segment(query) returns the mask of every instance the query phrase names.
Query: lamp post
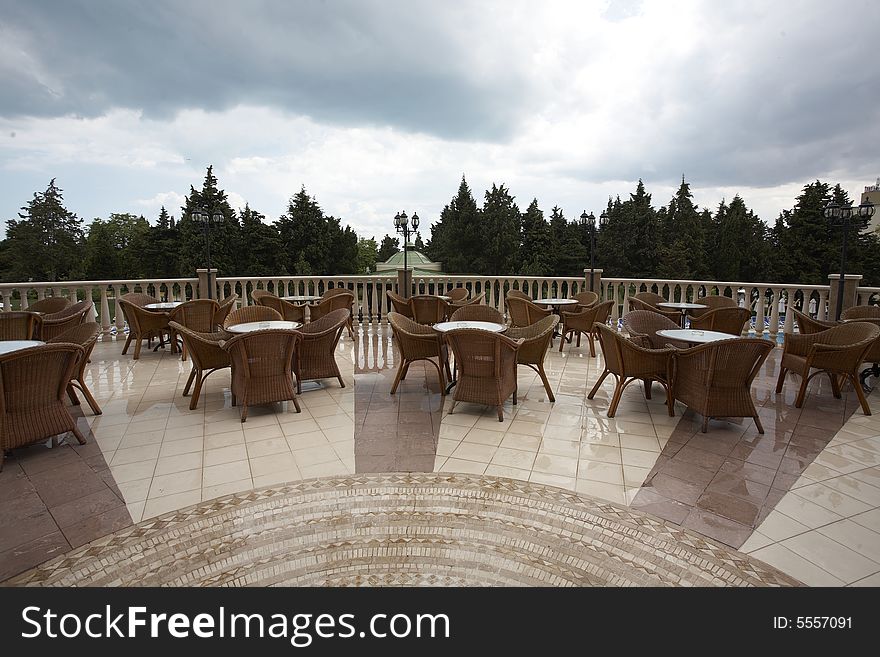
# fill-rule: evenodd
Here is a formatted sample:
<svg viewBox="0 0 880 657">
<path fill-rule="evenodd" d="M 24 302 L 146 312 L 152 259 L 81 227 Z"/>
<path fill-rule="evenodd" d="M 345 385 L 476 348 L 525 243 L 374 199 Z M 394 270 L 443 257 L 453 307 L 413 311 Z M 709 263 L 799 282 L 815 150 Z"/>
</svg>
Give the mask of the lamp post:
<svg viewBox="0 0 880 657">
<path fill-rule="evenodd" d="M 824 209 L 824 215 L 831 225 L 837 227 L 842 227 L 843 231 L 842 239 L 841 260 L 836 306 L 835 320 L 839 322 L 841 317 L 845 282 L 845 274 L 847 247 L 847 241 L 853 209 L 851 203 L 841 205 L 831 199 Z M 869 220 L 874 214 L 874 205 L 869 200 L 857 206 L 856 211 L 860 219 Z"/>
<path fill-rule="evenodd" d="M 192 220 L 202 223 L 205 240 L 207 267 L 207 289 L 208 299 L 212 299 L 211 266 L 210 243 L 210 224 L 214 222 L 218 224 L 223 221 L 224 217 L 221 213 L 217 212 L 210 215 L 202 208 L 197 208 L 191 214 Z"/>
<path fill-rule="evenodd" d="M 595 249 L 595 230 L 596 226 L 595 217 L 592 215 L 588 215 L 585 210 L 580 217 L 582 221 L 587 224 L 590 234 L 590 292 L 594 291 L 594 287 Z"/>
<path fill-rule="evenodd" d="M 415 212 L 411 219 L 411 223 L 405 211 L 395 215 L 394 224 L 397 232 L 403 235 L 404 242 L 403 246 L 404 258 L 404 271 L 408 269 L 407 260 L 407 247 L 410 235 L 418 230 L 419 222 L 419 217 Z"/>
</svg>

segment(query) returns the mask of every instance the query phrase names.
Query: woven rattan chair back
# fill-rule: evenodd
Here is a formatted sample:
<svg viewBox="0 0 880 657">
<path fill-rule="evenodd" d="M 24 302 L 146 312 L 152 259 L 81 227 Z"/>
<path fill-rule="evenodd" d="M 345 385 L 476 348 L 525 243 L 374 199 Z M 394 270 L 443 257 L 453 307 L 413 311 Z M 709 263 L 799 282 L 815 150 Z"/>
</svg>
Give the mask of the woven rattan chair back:
<svg viewBox="0 0 880 657">
<path fill-rule="evenodd" d="M 253 322 L 270 321 L 275 321 L 284 319 L 278 311 L 265 306 L 247 306 L 230 312 L 224 321 L 223 326 L 225 328 L 238 324 Z"/>
<path fill-rule="evenodd" d="M 867 306 L 854 306 L 847 309 L 841 314 L 841 319 L 844 320 L 880 319 L 880 306 L 865 305 Z"/>
<path fill-rule="evenodd" d="M 470 294 L 469 290 L 465 287 L 458 287 L 445 291 L 445 295 L 449 297 L 450 302 L 459 302 L 467 300 Z"/>
<path fill-rule="evenodd" d="M 46 341 L 50 343 L 66 343 L 79 345 L 83 350 L 83 356 L 80 360 L 68 387 L 68 396 L 74 405 L 79 405 L 79 400 L 76 394 L 76 390 L 80 391 L 86 398 L 94 414 L 98 415 L 102 414 L 102 410 L 85 382 L 86 371 L 91 355 L 101 331 L 99 325 L 93 321 L 74 326 L 63 333 Z"/>
<path fill-rule="evenodd" d="M 738 336 L 746 328 L 751 317 L 751 313 L 748 309 L 736 307 L 727 307 L 710 310 L 697 317 L 692 317 L 690 321 L 690 327 L 697 330 L 711 330 Z"/>
<path fill-rule="evenodd" d="M 673 330 L 681 328 L 678 323 L 661 314 L 647 310 L 634 310 L 626 314 L 623 318 L 623 328 L 632 340 L 644 347 L 659 349 L 664 347 L 671 341 L 655 334 L 660 330 Z"/>
<path fill-rule="evenodd" d="M 37 339 L 40 334 L 40 327 L 42 323 L 42 317 L 38 314 L 34 312 L 20 311 L 0 312 L 0 340 L 24 340 Z"/>
<path fill-rule="evenodd" d="M 481 321 L 505 324 L 504 316 L 494 308 L 483 304 L 468 304 L 455 309 L 450 318 L 451 321 Z"/>
<path fill-rule="evenodd" d="M 32 303 L 28 306 L 27 310 L 31 312 L 38 312 L 46 314 L 50 314 L 60 312 L 72 304 L 70 300 L 64 297 L 48 297 Z"/>
<path fill-rule="evenodd" d="M 447 317 L 448 309 L 448 305 L 446 301 L 437 296 L 427 295 L 418 295 L 410 298 L 409 301 L 412 317 L 417 323 L 431 325 L 441 322 Z"/>
</svg>

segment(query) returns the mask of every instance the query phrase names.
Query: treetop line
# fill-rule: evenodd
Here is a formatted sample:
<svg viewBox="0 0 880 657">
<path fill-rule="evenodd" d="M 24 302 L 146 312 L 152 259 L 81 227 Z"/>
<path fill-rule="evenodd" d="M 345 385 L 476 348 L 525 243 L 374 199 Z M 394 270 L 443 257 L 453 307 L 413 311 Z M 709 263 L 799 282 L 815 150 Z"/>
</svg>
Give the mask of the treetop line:
<svg viewBox="0 0 880 657">
<path fill-rule="evenodd" d="M 203 227 L 191 217 L 194 209 L 223 214 L 224 220 L 211 226 L 212 265 L 224 276 L 252 277 L 294 275 L 368 274 L 400 248 L 400 241 L 386 234 L 379 245 L 374 239 L 359 238 L 352 228 L 324 212 L 304 187 L 290 199 L 286 213 L 272 223 L 266 223 L 264 215 L 246 205 L 240 213 L 232 209 L 210 166 L 200 190 L 191 187 L 178 221 L 163 207 L 153 226 L 142 216 L 122 213 L 95 220 L 85 229 L 81 219 L 64 207 L 62 192 L 53 179 L 44 192 L 36 192 L 16 219 L 7 221 L 7 238 L 0 243 L 0 268 L 4 281 L 103 280 L 126 278 L 188 277 L 205 264 Z M 694 205 L 689 184 L 684 181 L 666 205 L 656 209 L 641 180 L 626 200 L 610 199 L 604 211 L 608 220 L 596 229 L 596 266 L 612 277 L 793 282 L 822 285 L 835 272 L 841 234 L 824 219 L 823 210 L 829 199 L 845 205 L 850 200 L 843 188 L 816 180 L 804 186 L 791 208 L 782 211 L 772 227 L 765 224 L 737 194 L 730 202 L 721 201 L 714 212 Z M 553 207 L 548 221 L 535 198 L 522 212 L 505 185 L 491 185 L 480 208 L 463 176 L 456 194 L 442 210 L 425 243 L 418 234 L 413 245 L 451 274 L 500 275 L 581 276 L 590 259 L 590 218 L 569 221 L 558 207 Z M 862 273 L 864 286 L 880 285 L 880 237 L 855 220 L 851 232 L 847 273 Z"/>
</svg>

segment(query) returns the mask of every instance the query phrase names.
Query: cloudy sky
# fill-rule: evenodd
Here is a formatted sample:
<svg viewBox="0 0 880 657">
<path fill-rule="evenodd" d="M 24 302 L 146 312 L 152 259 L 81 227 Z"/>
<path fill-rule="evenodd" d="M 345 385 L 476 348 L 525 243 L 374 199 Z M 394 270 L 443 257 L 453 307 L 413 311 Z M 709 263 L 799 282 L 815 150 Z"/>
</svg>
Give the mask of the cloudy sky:
<svg viewBox="0 0 880 657">
<path fill-rule="evenodd" d="M 275 220 L 303 184 L 325 209 L 367 236 L 391 232 L 395 211 L 418 211 L 425 224 L 437 218 L 464 174 L 478 198 L 493 182 L 508 185 L 523 210 L 534 196 L 547 212 L 556 203 L 571 217 L 603 208 L 609 196 L 628 194 L 642 177 L 657 206 L 665 204 L 684 174 L 699 204 L 712 207 L 738 193 L 770 223 L 806 183 L 818 178 L 842 183 L 853 197 L 880 175 L 880 71 L 877 62 L 880 3 L 875 0 L 698 1 L 650 0 L 545 1 L 183 0 L 0 0 L 0 220 L 15 218 L 18 209 L 54 176 L 70 208 L 87 221 L 114 212 L 135 212 L 154 220 L 163 203 L 175 216 L 191 184 L 199 186 L 210 163 L 236 208 L 248 204 Z"/>
</svg>

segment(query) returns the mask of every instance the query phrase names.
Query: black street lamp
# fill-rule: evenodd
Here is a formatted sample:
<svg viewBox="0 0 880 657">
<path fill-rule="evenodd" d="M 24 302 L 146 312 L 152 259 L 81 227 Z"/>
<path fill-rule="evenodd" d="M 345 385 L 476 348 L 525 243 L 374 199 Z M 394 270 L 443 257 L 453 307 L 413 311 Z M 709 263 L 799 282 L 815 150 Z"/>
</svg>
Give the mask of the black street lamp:
<svg viewBox="0 0 880 657">
<path fill-rule="evenodd" d="M 397 232 L 402 234 L 404 239 L 403 249 L 404 255 L 404 271 L 408 269 L 407 260 L 407 247 L 410 235 L 417 231 L 419 224 L 419 218 L 416 212 L 414 213 L 411 220 L 411 225 L 409 219 L 405 211 L 395 215 L 394 224 Z"/>
<path fill-rule="evenodd" d="M 212 299 L 211 266 L 210 243 L 210 232 L 209 227 L 212 222 L 218 224 L 224 220 L 224 216 L 220 213 L 216 212 L 210 215 L 202 208 L 196 208 L 191 214 L 192 220 L 202 223 L 205 240 L 207 267 L 207 288 L 208 299 Z"/>
<path fill-rule="evenodd" d="M 845 282 L 845 276 L 847 245 L 847 241 L 853 209 L 851 204 L 841 205 L 832 200 L 824 208 L 824 215 L 831 225 L 843 228 L 841 262 L 836 305 L 835 320 L 839 322 L 841 317 Z M 860 219 L 869 220 L 874 214 L 874 205 L 869 200 L 857 206 L 856 211 Z"/>
<path fill-rule="evenodd" d="M 595 243 L 596 221 L 594 215 L 588 215 L 585 210 L 580 217 L 583 222 L 587 223 L 590 233 L 590 291 L 594 291 L 595 248 Z M 600 227 L 604 226 L 607 219 L 607 213 L 603 211 L 600 216 Z"/>
</svg>

